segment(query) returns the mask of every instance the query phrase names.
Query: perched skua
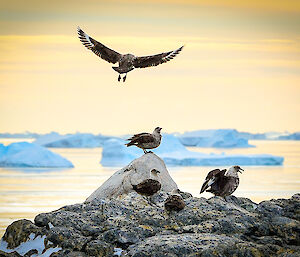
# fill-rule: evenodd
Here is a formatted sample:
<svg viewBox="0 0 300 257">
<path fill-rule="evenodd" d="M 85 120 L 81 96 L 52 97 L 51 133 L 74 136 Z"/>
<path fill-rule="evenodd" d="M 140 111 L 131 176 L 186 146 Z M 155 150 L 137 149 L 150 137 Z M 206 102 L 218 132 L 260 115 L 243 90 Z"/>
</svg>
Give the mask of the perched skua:
<svg viewBox="0 0 300 257">
<path fill-rule="evenodd" d="M 166 200 L 164 204 L 165 209 L 170 212 L 171 211 L 177 211 L 177 212 L 185 208 L 185 203 L 181 195 L 179 194 L 180 190 L 176 189 L 172 191 L 171 194 Z"/>
<path fill-rule="evenodd" d="M 224 170 L 217 169 L 210 171 L 207 176 L 202 186 L 200 193 L 203 193 L 204 191 L 213 193 L 216 196 L 220 196 L 224 198 L 226 201 L 225 197 L 231 195 L 237 188 L 239 184 L 239 179 L 238 172 L 243 173 L 240 171 L 245 171 L 239 166 L 233 166 L 228 169 L 229 170 L 223 169 Z"/>
<path fill-rule="evenodd" d="M 140 148 L 143 149 L 143 150 L 145 154 L 149 152 L 146 151 L 146 149 L 152 149 L 156 148 L 160 145 L 161 141 L 161 136 L 160 132 L 162 128 L 158 127 L 156 127 L 151 135 L 151 133 L 142 133 L 133 135 L 130 139 L 126 139 L 130 141 L 126 144 L 124 144 L 128 147 L 131 146 L 135 146 Z"/>
</svg>

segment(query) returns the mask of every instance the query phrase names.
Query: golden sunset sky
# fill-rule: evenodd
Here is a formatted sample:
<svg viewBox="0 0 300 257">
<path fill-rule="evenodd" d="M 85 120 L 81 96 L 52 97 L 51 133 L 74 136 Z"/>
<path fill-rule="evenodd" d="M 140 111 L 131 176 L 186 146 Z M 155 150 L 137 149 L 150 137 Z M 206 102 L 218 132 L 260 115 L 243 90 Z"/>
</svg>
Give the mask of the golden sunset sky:
<svg viewBox="0 0 300 257">
<path fill-rule="evenodd" d="M 53 131 L 64 133 L 77 131 L 110 134 L 128 134 L 136 132 L 150 131 L 158 125 L 168 132 L 215 128 L 235 128 L 242 131 L 256 132 L 275 131 L 300 131 L 300 0 L 256 0 L 248 1 L 226 0 L 196 1 L 110 1 L 88 0 L 82 1 L 0 0 L 0 132 L 20 132 L 29 131 L 43 133 Z M 185 44 L 183 51 L 172 61 L 153 68 L 137 69 L 129 73 L 125 84 L 117 81 L 118 74 L 113 70 L 111 65 L 84 48 L 77 37 L 76 26 L 80 26 L 89 35 L 109 47 L 121 53 L 132 53 L 139 56 L 155 54 L 176 49 Z"/>
</svg>

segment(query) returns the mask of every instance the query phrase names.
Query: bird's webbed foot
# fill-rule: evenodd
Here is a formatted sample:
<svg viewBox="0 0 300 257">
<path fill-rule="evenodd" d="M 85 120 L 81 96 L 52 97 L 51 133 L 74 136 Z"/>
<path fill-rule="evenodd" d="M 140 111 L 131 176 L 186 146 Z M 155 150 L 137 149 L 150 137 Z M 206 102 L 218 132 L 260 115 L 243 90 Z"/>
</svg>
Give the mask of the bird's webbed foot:
<svg viewBox="0 0 300 257">
<path fill-rule="evenodd" d="M 146 155 L 148 153 L 144 148 L 143 150 Z"/>
<path fill-rule="evenodd" d="M 123 82 L 125 82 L 126 81 L 127 73 L 123 78 Z"/>
<path fill-rule="evenodd" d="M 119 73 L 118 80 L 120 83 L 121 78 L 120 74 Z"/>
</svg>

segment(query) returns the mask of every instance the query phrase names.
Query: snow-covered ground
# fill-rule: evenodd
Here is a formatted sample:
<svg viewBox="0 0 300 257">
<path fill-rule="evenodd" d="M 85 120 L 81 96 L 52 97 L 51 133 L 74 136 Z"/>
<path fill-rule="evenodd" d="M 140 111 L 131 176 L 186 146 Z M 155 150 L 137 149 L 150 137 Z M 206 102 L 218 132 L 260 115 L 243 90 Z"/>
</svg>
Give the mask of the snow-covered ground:
<svg viewBox="0 0 300 257">
<path fill-rule="evenodd" d="M 88 133 L 81 133 L 62 135 L 58 133 L 54 132 L 51 132 L 51 133 L 43 135 L 37 138 L 34 142 L 36 144 L 47 147 L 60 148 L 88 148 L 101 147 L 105 141 L 111 138 L 112 137 L 100 135 L 95 135 Z"/>
<path fill-rule="evenodd" d="M 161 145 L 152 151 L 164 160 L 167 165 L 182 166 L 218 166 L 241 165 L 282 165 L 284 158 L 282 157 L 266 154 L 246 155 L 211 154 L 207 154 L 191 151 L 185 148 L 180 142 L 178 138 L 170 134 L 164 134 L 162 140 Z M 112 139 L 105 142 L 103 146 L 101 164 L 104 166 L 124 166 L 136 158 L 144 154 L 142 150 L 134 146 L 128 147 L 125 146 L 125 140 L 119 139 Z"/>
<path fill-rule="evenodd" d="M 17 143 L 13 143 L 7 146 L 0 144 L 0 167 L 54 167 L 73 167 L 72 163 L 58 154 L 54 153 L 51 151 L 41 146 L 32 143 L 24 142 Z"/>
<path fill-rule="evenodd" d="M 190 146 L 205 147 L 222 148 L 234 148 L 255 147 L 249 144 L 247 139 L 242 137 L 240 133 L 234 129 L 219 129 L 213 130 L 200 130 L 188 132 L 181 134 L 176 135 L 184 146 Z"/>
</svg>

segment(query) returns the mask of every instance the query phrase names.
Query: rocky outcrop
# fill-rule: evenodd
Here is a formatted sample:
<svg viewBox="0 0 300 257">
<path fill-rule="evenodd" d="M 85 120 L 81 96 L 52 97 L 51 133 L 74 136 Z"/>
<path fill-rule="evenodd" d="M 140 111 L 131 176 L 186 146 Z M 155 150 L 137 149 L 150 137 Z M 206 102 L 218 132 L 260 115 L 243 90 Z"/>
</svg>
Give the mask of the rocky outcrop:
<svg viewBox="0 0 300 257">
<path fill-rule="evenodd" d="M 110 178 L 83 203 L 66 206 L 54 211 L 37 215 L 33 222 L 29 220 L 20 220 L 12 223 L 7 229 L 0 243 L 0 256 L 25 256 L 30 257 L 41 256 L 62 257 L 113 256 L 152 257 L 199 256 L 203 257 L 214 256 L 222 257 L 227 256 L 266 256 L 287 257 L 300 256 L 300 194 L 295 195 L 289 199 L 280 199 L 262 202 L 257 204 L 246 198 L 239 198 L 232 196 L 227 197 L 226 201 L 220 197 L 213 197 L 209 199 L 192 197 L 189 193 L 179 192 L 187 205 L 180 212 L 164 210 L 164 203 L 170 195 L 170 191 L 177 188 L 176 184 L 171 178 L 162 160 L 154 154 L 146 154 L 126 167 L 118 171 Z M 162 185 L 162 190 L 151 197 L 151 202 L 132 190 L 132 185 L 140 183 L 145 179 L 151 178 L 151 169 L 156 169 L 161 172 L 158 178 Z"/>
<path fill-rule="evenodd" d="M 149 205 L 145 199 L 133 191 L 121 199 L 95 199 L 89 202 L 67 206 L 53 212 L 40 214 L 35 217 L 34 223 L 27 220 L 16 221 L 8 227 L 2 240 L 0 250 L 5 251 L 3 244 L 5 243 L 6 249 L 11 249 L 11 256 L 18 256 L 14 249 L 27 240 L 29 235 L 44 236 L 44 242 L 49 245 L 43 250 L 52 249 L 52 256 L 60 257 L 67 256 L 114 256 L 114 254 L 121 256 L 158 256 L 283 256 L 300 256 L 300 193 L 289 199 L 280 199 L 262 202 L 258 205 L 246 198 L 227 197 L 227 203 L 223 198 L 213 197 L 209 199 L 192 197 L 189 193 L 182 193 L 186 206 L 181 212 L 165 212 L 163 205 L 168 193 L 162 192 L 156 195 L 152 199 L 155 205 Z M 25 256 L 34 256 L 34 249 L 27 248 L 32 251 L 33 255 L 28 254 Z M 1 256 L 6 256 L 3 251 Z"/>
<path fill-rule="evenodd" d="M 147 179 L 154 178 L 150 171 L 154 168 L 160 172 L 157 178 L 161 184 L 161 191 L 169 192 L 178 188 L 176 184 L 169 174 L 169 173 L 163 160 L 153 153 L 143 154 L 140 158 L 134 160 L 128 165 L 115 173 L 94 192 L 87 198 L 86 203 L 95 199 L 112 198 L 119 198 L 133 191 L 133 185 L 136 185 Z"/>
</svg>

